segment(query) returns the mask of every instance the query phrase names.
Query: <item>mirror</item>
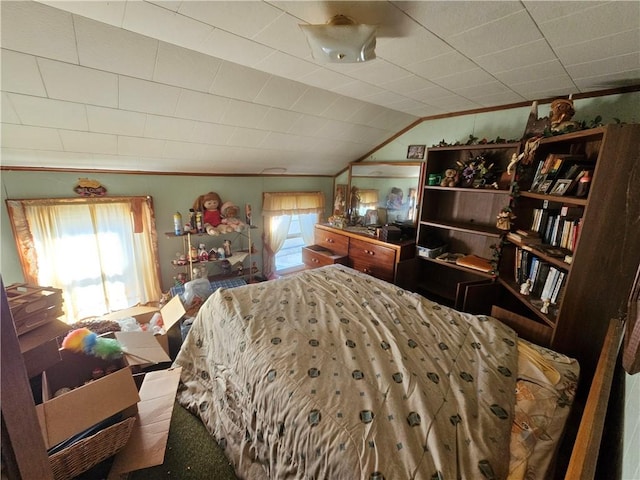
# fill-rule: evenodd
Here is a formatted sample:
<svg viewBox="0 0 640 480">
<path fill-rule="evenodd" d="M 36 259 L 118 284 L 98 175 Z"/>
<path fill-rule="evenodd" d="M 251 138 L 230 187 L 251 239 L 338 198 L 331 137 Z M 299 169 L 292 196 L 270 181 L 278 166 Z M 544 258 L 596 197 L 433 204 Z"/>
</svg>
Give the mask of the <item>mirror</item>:
<svg viewBox="0 0 640 480">
<path fill-rule="evenodd" d="M 417 222 L 417 211 L 420 201 L 420 181 L 422 173 L 423 162 L 394 162 L 384 163 L 362 162 L 350 164 L 345 213 L 349 225 L 373 226 L 394 223 L 406 224 L 415 226 Z"/>
</svg>

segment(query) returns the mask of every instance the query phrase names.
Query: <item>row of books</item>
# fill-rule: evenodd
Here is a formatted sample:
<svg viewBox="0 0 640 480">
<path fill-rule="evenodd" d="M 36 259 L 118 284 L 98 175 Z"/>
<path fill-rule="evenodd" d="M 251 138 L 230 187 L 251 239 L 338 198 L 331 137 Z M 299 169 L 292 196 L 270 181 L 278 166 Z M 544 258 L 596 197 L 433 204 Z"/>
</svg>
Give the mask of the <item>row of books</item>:
<svg viewBox="0 0 640 480">
<path fill-rule="evenodd" d="M 541 243 L 553 246 L 567 249 L 573 251 L 577 243 L 579 237 L 582 224 L 582 215 L 584 211 L 584 207 L 563 206 L 559 208 L 542 208 L 534 209 L 532 222 L 530 230 L 538 234 Z"/>
<path fill-rule="evenodd" d="M 593 164 L 582 155 L 549 153 L 545 159 L 540 161 L 537 167 L 530 190 L 531 192 L 558 195 L 565 195 L 586 196 L 588 192 L 588 185 L 580 185 L 590 178 L 591 173 L 593 169 Z"/>
<path fill-rule="evenodd" d="M 515 280 L 520 286 L 530 280 L 530 288 L 529 295 L 536 298 L 547 299 L 554 305 L 559 301 L 567 273 L 563 270 L 552 265 L 536 256 L 531 252 L 525 249 L 517 248 L 515 259 Z"/>
</svg>

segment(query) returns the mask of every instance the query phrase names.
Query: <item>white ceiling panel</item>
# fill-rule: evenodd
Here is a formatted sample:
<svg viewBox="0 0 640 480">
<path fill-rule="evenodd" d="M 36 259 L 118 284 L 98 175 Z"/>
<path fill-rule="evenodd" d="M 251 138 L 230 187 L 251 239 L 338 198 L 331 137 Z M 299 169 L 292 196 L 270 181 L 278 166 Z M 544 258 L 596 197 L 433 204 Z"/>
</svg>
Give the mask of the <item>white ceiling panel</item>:
<svg viewBox="0 0 640 480">
<path fill-rule="evenodd" d="M 37 64 L 36 57 L 8 50 L 2 49 L 2 60 L 1 79 L 2 89 L 7 92 L 19 93 L 38 96 L 47 96 L 40 72 Z"/>
<path fill-rule="evenodd" d="M 144 156 L 161 157 L 164 151 L 165 145 L 168 142 L 164 140 L 124 136 L 118 136 L 118 154 L 122 155 L 137 156 Z"/>
<path fill-rule="evenodd" d="M 3 124 L 1 131 L 1 139 L 3 148 L 33 149 L 36 150 L 63 150 L 63 145 L 57 130 L 52 128 L 39 127 L 11 124 Z"/>
<path fill-rule="evenodd" d="M 1 27 L 1 42 L 3 48 L 59 60 L 71 63 L 78 63 L 78 56 L 72 15 L 67 12 L 33 2 L 13 1 L 2 1 L 1 7 L 0 23 Z"/>
<path fill-rule="evenodd" d="M 198 52 L 160 41 L 152 79 L 156 82 L 204 92 L 208 92 L 221 64 L 228 63 Z"/>
<path fill-rule="evenodd" d="M 2 165 L 62 168 L 96 168 L 157 171 L 259 173 L 269 166 L 282 166 L 290 174 L 336 174 L 350 162 L 363 157 L 424 117 L 463 112 L 620 87 L 640 89 L 640 1 L 309 1 L 123 0 L 61 1 L 3 0 L 0 4 L 2 53 Z M 362 64 L 326 64 L 312 58 L 300 23 L 324 24 L 337 14 L 347 15 L 357 22 L 377 25 L 377 58 Z"/>
<path fill-rule="evenodd" d="M 124 19 L 122 23 L 122 29 L 133 31 L 146 36 L 187 48 L 196 48 L 213 32 L 213 27 L 203 23 L 149 3 L 144 1 L 127 1 Z"/>
<path fill-rule="evenodd" d="M 118 75 L 102 71 L 42 58 L 37 59 L 39 69 L 46 88 L 47 95 L 51 98 L 73 102 L 118 108 Z"/>
<path fill-rule="evenodd" d="M 169 116 L 147 115 L 144 130 L 144 136 L 148 138 L 191 141 L 197 122 L 189 120 L 181 119 Z"/>
<path fill-rule="evenodd" d="M 78 53 L 81 65 L 107 71 L 144 79 L 152 79 L 158 48 L 158 40 L 153 39 L 79 16 L 74 16 L 75 31 L 78 45 Z"/>
<path fill-rule="evenodd" d="M 120 135 L 126 135 L 143 137 L 144 133 L 146 115 L 142 113 L 92 106 L 87 106 L 86 109 L 89 127 L 88 130 L 97 133 L 110 133 Z"/>
<path fill-rule="evenodd" d="M 82 104 L 16 94 L 8 94 L 13 106 L 22 124 L 26 125 L 47 127 L 54 128 L 63 128 L 75 130 L 88 130 L 87 118 L 85 105 Z"/>
<path fill-rule="evenodd" d="M 93 133 L 68 130 L 58 130 L 59 134 L 64 150 L 68 152 L 90 153 L 109 154 L 118 154 L 118 137 L 115 135 Z"/>
<path fill-rule="evenodd" d="M 125 110 L 163 115 L 173 115 L 176 111 L 178 100 L 181 96 L 183 90 L 179 88 L 158 83 L 124 76 L 119 76 L 119 108 Z M 210 95 L 202 94 L 208 98 Z"/>
</svg>

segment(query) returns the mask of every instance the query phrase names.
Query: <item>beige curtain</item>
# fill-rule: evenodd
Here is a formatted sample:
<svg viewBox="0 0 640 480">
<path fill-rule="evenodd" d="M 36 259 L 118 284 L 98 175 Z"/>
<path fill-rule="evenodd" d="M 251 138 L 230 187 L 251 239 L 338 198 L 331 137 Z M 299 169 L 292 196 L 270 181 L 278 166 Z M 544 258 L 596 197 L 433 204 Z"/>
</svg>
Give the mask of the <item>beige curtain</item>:
<svg viewBox="0 0 640 480">
<path fill-rule="evenodd" d="M 379 197 L 379 193 L 377 189 L 358 189 L 359 200 L 358 211 L 359 215 L 364 216 L 368 210 L 374 210 L 378 207 Z"/>
<path fill-rule="evenodd" d="M 70 323 L 134 305 L 159 300 L 161 293 L 155 224 L 150 197 L 112 197 L 96 199 L 77 199 L 8 200 L 7 204 L 13 224 L 26 282 L 38 285 L 62 288 L 66 321 Z"/>
<path fill-rule="evenodd" d="M 315 224 L 323 218 L 325 203 L 324 194 L 320 192 L 264 192 L 263 197 L 263 203 L 262 214 L 264 218 L 263 249 L 263 273 L 268 278 L 273 278 L 275 271 L 275 256 L 282 246 L 287 237 L 292 215 L 300 215 L 302 236 L 305 243 L 313 242 L 313 229 Z"/>
</svg>

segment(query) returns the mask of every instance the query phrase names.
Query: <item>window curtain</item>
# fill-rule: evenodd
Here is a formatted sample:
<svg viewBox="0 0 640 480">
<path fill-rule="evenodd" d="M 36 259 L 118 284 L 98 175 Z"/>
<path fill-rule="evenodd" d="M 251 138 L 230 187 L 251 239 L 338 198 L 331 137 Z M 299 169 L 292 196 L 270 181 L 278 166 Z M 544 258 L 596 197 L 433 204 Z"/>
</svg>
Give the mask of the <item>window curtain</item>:
<svg viewBox="0 0 640 480">
<path fill-rule="evenodd" d="M 136 305 L 159 300 L 161 293 L 155 224 L 150 197 L 112 197 L 107 199 L 79 199 L 15 200 L 7 201 L 13 223 L 26 281 L 33 284 L 51 286 L 62 289 L 67 323 Z"/>
<path fill-rule="evenodd" d="M 379 193 L 377 189 L 359 189 L 358 193 L 360 200 L 358 211 L 360 215 L 364 216 L 368 210 L 377 208 L 379 200 Z"/>
<path fill-rule="evenodd" d="M 264 218 L 263 249 L 263 273 L 268 278 L 273 278 L 275 271 L 275 256 L 282 246 L 287 237 L 292 215 L 299 215 L 302 235 L 305 244 L 313 244 L 313 232 L 314 226 L 323 216 L 325 205 L 324 193 L 320 192 L 264 192 L 263 197 L 263 203 L 262 214 Z"/>
</svg>

